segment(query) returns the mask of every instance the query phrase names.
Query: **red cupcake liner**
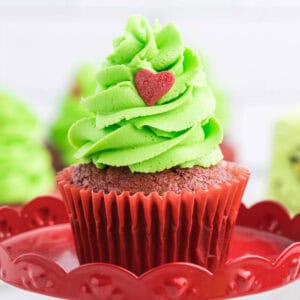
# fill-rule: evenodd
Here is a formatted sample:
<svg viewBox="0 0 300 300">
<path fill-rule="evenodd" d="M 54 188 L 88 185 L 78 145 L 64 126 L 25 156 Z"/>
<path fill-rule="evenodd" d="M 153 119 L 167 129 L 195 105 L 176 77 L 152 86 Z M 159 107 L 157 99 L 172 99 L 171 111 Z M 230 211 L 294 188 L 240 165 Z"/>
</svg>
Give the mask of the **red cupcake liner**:
<svg viewBox="0 0 300 300">
<path fill-rule="evenodd" d="M 66 204 L 72 227 L 78 257 L 81 264 L 96 262 L 112 263 L 123 267 L 139 275 L 158 265 L 170 262 L 191 262 L 207 268 L 213 272 L 224 263 L 227 257 L 233 228 L 235 224 L 243 193 L 250 175 L 248 171 L 236 164 L 223 161 L 222 165 L 234 175 L 234 179 L 217 187 L 210 187 L 207 191 L 197 190 L 193 193 L 185 191 L 178 195 L 172 192 L 167 192 L 161 195 L 155 192 L 146 195 L 141 192 L 131 194 L 125 191 L 120 194 L 114 192 L 106 193 L 102 190 L 96 193 L 89 189 L 84 189 L 70 183 L 72 167 L 67 168 L 58 173 L 57 178 L 58 187 Z"/>
</svg>

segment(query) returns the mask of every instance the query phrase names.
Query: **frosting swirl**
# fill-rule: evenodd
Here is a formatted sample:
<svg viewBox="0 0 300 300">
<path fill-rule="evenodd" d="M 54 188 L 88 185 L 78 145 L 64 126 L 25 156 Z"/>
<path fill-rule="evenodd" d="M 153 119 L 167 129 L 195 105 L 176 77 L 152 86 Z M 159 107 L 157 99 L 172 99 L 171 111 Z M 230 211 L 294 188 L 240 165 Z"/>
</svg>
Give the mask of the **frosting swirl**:
<svg viewBox="0 0 300 300">
<path fill-rule="evenodd" d="M 184 46 L 180 35 L 175 25 L 171 24 L 162 27 L 156 22 L 153 30 L 144 18 L 139 16 L 134 16 L 129 18 L 124 35 L 114 40 L 114 52 L 108 56 L 97 77 L 99 85 L 95 94 L 82 100 L 82 105 L 95 114 L 90 117 L 84 118 L 73 124 L 69 132 L 69 141 L 77 149 L 76 158 L 91 161 L 99 168 L 106 166 L 128 166 L 132 172 L 156 172 L 176 166 L 189 167 L 196 165 L 208 167 L 217 163 L 223 158 L 219 146 L 222 139 L 222 129 L 218 121 L 214 118 L 215 108 L 215 100 L 206 80 L 205 74 L 197 54 L 191 49 Z M 147 69 L 155 73 L 162 71 L 169 71 L 174 74 L 175 82 L 171 89 L 153 106 L 147 106 L 136 90 L 134 79 L 135 73 L 142 69 Z"/>
</svg>

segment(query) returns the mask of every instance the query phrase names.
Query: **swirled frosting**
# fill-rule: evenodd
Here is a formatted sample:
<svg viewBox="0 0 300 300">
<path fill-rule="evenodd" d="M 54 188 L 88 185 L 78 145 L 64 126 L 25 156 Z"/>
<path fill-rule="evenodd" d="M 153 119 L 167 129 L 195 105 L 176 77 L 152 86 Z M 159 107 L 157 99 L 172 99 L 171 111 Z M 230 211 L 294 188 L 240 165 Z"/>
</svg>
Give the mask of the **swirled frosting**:
<svg viewBox="0 0 300 300">
<path fill-rule="evenodd" d="M 199 166 L 208 167 L 217 163 L 223 158 L 219 148 L 222 138 L 222 129 L 218 121 L 214 118 L 215 110 L 215 100 L 207 82 L 198 54 L 191 49 L 184 46 L 180 35 L 175 25 L 169 24 L 163 27 L 156 23 L 152 29 L 144 18 L 139 16 L 131 16 L 128 21 L 124 35 L 113 41 L 114 50 L 112 54 L 108 56 L 97 77 L 99 85 L 95 94 L 82 100 L 82 105 L 95 114 L 90 117 L 84 118 L 74 124 L 69 130 L 69 141 L 77 149 L 76 158 L 91 161 L 99 168 L 107 166 L 128 166 L 132 172 L 156 172 L 176 166 L 185 167 Z M 171 89 L 153 106 L 147 106 L 138 93 L 134 83 L 134 76 L 140 69 L 146 69 L 155 73 L 168 70 L 174 74 L 175 82 Z"/>
<path fill-rule="evenodd" d="M 43 145 L 43 133 L 40 125 L 35 117 L 24 104 L 18 101 L 11 94 L 4 92 L 0 92 L 0 186 L 0 203 L 18 203 L 30 200 L 35 196 L 51 192 L 54 187 L 54 173 L 51 167 L 51 162 L 48 153 Z"/>
</svg>

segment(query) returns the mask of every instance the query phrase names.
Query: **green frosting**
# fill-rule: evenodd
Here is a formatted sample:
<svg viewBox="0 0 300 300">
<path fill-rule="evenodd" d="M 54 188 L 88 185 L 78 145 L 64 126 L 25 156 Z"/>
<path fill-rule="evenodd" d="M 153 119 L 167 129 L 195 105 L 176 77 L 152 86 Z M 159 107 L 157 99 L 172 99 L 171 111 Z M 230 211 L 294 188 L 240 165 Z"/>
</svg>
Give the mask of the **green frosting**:
<svg viewBox="0 0 300 300">
<path fill-rule="evenodd" d="M 50 142 L 59 153 L 63 164 L 68 165 L 79 161 L 74 158 L 75 149 L 69 144 L 67 137 L 68 131 L 71 125 L 76 121 L 91 114 L 80 104 L 81 97 L 85 97 L 94 93 L 96 88 L 96 80 L 95 78 L 97 71 L 96 67 L 90 64 L 85 64 L 80 66 L 75 75 L 75 79 L 71 89 L 66 94 L 63 98 L 63 100 L 59 116 L 52 125 L 50 135 Z"/>
<path fill-rule="evenodd" d="M 99 168 L 107 166 L 128 166 L 132 172 L 156 172 L 176 166 L 185 167 L 199 166 L 208 167 L 217 163 L 223 158 L 219 146 L 222 140 L 222 128 L 214 117 L 215 111 L 215 99 L 206 81 L 206 77 L 198 55 L 191 49 L 184 46 L 180 35 L 176 27 L 171 23 L 162 28 L 157 22 L 152 29 L 144 18 L 139 16 L 134 16 L 129 18 L 124 35 L 114 40 L 114 52 L 108 56 L 97 77 L 99 85 L 95 94 L 82 100 L 82 105 L 94 115 L 82 119 L 74 124 L 69 130 L 69 142 L 77 149 L 76 158 L 91 161 Z M 138 94 L 133 79 L 136 72 L 142 69 L 147 69 L 155 73 L 162 71 L 169 71 L 174 74 L 175 82 L 171 89 L 153 106 L 147 106 Z"/>
<path fill-rule="evenodd" d="M 18 203 L 27 201 L 38 195 L 50 192 L 54 189 L 54 176 L 49 155 L 43 144 L 43 132 L 41 132 L 41 127 L 37 120 L 23 103 L 18 102 L 12 95 L 4 92 L 0 92 L 0 184 L 0 203 Z"/>
<path fill-rule="evenodd" d="M 293 213 L 300 213 L 300 108 L 293 111 L 277 122 L 274 133 L 272 160 L 269 175 L 268 197 L 271 199 L 281 201 Z"/>
</svg>

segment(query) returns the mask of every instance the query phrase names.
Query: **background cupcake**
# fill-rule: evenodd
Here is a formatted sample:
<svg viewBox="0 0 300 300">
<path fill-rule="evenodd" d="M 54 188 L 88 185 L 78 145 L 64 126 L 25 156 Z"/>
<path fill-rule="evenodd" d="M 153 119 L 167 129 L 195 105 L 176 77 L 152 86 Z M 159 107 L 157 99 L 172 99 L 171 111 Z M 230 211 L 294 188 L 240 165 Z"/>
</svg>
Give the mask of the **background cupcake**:
<svg viewBox="0 0 300 300">
<path fill-rule="evenodd" d="M 225 90 L 211 81 L 209 83 L 216 101 L 216 118 L 220 121 L 222 125 L 224 130 L 225 138 L 220 146 L 224 157 L 224 160 L 231 161 L 236 161 L 236 154 L 233 146 L 230 142 L 228 138 L 229 134 L 230 120 L 231 110 L 230 99 L 228 95 Z"/>
<path fill-rule="evenodd" d="M 189 261 L 206 267 L 213 271 L 226 260 L 231 235 L 249 173 L 238 165 L 221 161 L 222 155 L 219 145 L 222 140 L 222 127 L 215 117 L 215 101 L 198 56 L 192 49 L 184 46 L 177 28 L 172 23 L 162 27 L 157 22 L 152 29 L 144 18 L 135 16 L 129 18 L 124 35 L 114 40 L 114 51 L 107 59 L 97 77 L 99 87 L 94 95 L 83 99 L 82 104 L 93 114 L 75 123 L 69 131 L 69 141 L 77 149 L 75 157 L 90 162 L 65 169 L 57 175 L 58 186 L 66 202 L 74 234 L 78 256 L 81 263 L 98 261 L 118 264 L 138 274 L 160 264 L 175 261 Z"/>
<path fill-rule="evenodd" d="M 49 145 L 52 153 L 54 166 L 58 170 L 65 166 L 66 166 L 75 162 L 74 153 L 74 148 L 69 145 L 67 138 L 67 132 L 71 125 L 76 121 L 90 114 L 80 103 L 81 98 L 93 94 L 96 87 L 96 67 L 91 64 L 83 64 L 77 69 L 75 76 L 74 81 L 70 89 L 63 98 L 58 118 L 53 122 L 50 132 Z"/>
<path fill-rule="evenodd" d="M 14 96 L 6 92 L 0 91 L 0 172 L 0 204 L 16 204 L 30 200 L 36 196 L 52 192 L 54 188 L 54 174 L 51 165 L 48 153 L 43 144 L 43 133 L 40 125 L 36 118 L 23 103 L 19 102 Z"/>
<path fill-rule="evenodd" d="M 232 120 L 232 110 L 230 98 L 229 93 L 219 84 L 217 82 L 211 71 L 212 68 L 209 65 L 208 59 L 202 55 L 201 57 L 204 62 L 205 68 L 208 77 L 208 81 L 215 99 L 216 101 L 216 108 L 215 113 L 216 117 L 223 127 L 225 139 L 220 146 L 224 157 L 224 160 L 229 161 L 236 161 L 236 154 L 233 145 L 229 141 L 228 137 L 230 133 L 230 127 Z"/>
<path fill-rule="evenodd" d="M 300 213 L 300 108 L 297 108 L 280 119 L 276 124 L 274 130 L 272 155 L 272 159 L 269 174 L 268 198 L 280 201 L 289 209 L 291 213 Z"/>
</svg>

